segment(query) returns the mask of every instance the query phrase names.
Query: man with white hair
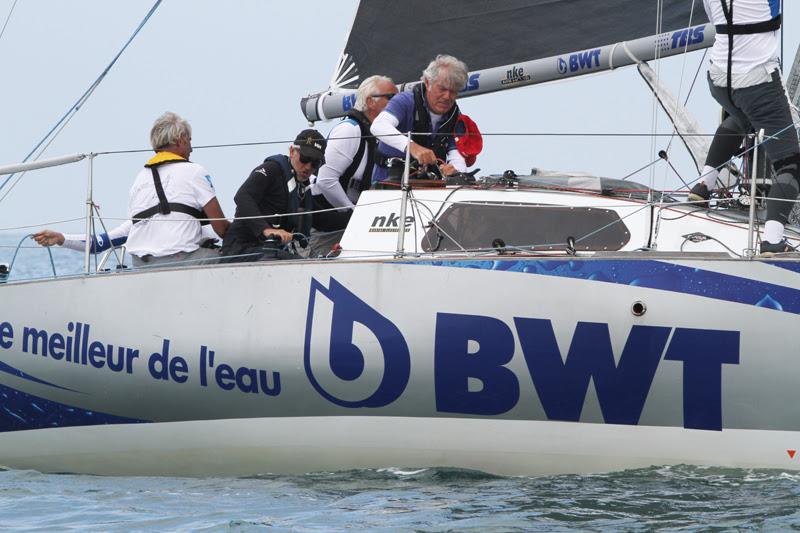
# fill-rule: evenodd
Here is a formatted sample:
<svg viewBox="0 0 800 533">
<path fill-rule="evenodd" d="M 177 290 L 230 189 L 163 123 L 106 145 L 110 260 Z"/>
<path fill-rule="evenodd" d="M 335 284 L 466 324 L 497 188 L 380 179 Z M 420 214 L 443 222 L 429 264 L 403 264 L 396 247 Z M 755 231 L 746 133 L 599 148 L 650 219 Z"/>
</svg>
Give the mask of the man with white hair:
<svg viewBox="0 0 800 533">
<path fill-rule="evenodd" d="M 128 209 L 132 224 L 127 241 L 127 250 L 131 254 L 134 268 L 162 263 L 201 261 L 207 263 L 219 259 L 219 250 L 204 247 L 208 240 L 203 234 L 201 225 L 210 223 L 215 232 L 223 237 L 230 223 L 225 219 L 208 172 L 201 166 L 188 160 L 192 148 L 191 144 L 192 130 L 188 122 L 173 112 L 166 112 L 155 121 L 150 133 L 151 145 L 156 153 L 139 173 L 130 191 Z"/>
<path fill-rule="evenodd" d="M 438 55 L 422 73 L 422 83 L 414 87 L 413 91 L 401 93 L 390 101 L 385 110 L 378 115 L 371 127 L 371 132 L 379 138 L 377 163 L 372 182 L 387 180 L 392 158 L 403 158 L 407 145 L 412 156 L 421 166 L 437 165 L 444 176 L 466 171 L 467 166 L 464 158 L 456 148 L 453 133 L 460 114 L 456 101 L 457 96 L 466 84 L 468 70 L 463 62 L 449 55 Z M 409 131 L 423 134 L 411 136 L 410 145 L 406 135 Z"/>
<path fill-rule="evenodd" d="M 371 124 L 398 91 L 392 80 L 384 76 L 375 75 L 365 79 L 358 88 L 354 105 L 345 118 L 330 131 L 325 152 L 325 162 L 318 172 L 317 178 L 311 189 L 313 195 L 315 211 L 344 208 L 337 211 L 323 211 L 313 215 L 314 238 L 311 242 L 313 256 L 318 251 L 327 252 L 340 236 L 347 224 L 360 194 L 371 186 L 377 143 L 370 131 Z M 318 232 L 333 232 L 329 237 Z"/>
</svg>

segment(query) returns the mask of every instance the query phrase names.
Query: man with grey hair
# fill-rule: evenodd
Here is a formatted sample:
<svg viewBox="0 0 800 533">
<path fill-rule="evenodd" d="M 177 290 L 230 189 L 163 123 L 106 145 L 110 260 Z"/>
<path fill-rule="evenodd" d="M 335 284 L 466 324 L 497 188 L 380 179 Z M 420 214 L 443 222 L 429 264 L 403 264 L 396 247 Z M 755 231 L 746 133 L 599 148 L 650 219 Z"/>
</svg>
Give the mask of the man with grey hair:
<svg viewBox="0 0 800 533">
<path fill-rule="evenodd" d="M 188 160 L 191 151 L 192 130 L 188 122 L 173 112 L 166 112 L 155 121 L 150 133 L 151 145 L 156 153 L 138 174 L 129 194 L 128 210 L 132 223 L 127 242 L 127 250 L 131 254 L 134 268 L 163 263 L 200 261 L 206 263 L 220 259 L 218 250 L 207 247 L 209 239 L 204 236 L 200 226 L 210 223 L 217 235 L 223 237 L 230 223 L 225 219 L 208 172 L 201 166 Z"/>
<path fill-rule="evenodd" d="M 315 211 L 342 208 L 337 211 L 324 211 L 313 215 L 314 237 L 311 242 L 313 256 L 318 252 L 327 253 L 340 236 L 353 212 L 354 205 L 363 190 L 370 188 L 374 165 L 377 143 L 370 132 L 371 123 L 399 91 L 391 79 L 384 76 L 375 75 L 365 79 L 358 88 L 354 105 L 345 118 L 330 131 L 325 152 L 325 163 L 319 170 L 316 181 L 311 186 Z M 319 232 L 333 232 L 327 236 Z"/>
<path fill-rule="evenodd" d="M 412 92 L 403 92 L 393 99 L 372 123 L 371 132 L 379 138 L 377 163 L 372 182 L 383 181 L 388 178 L 392 158 L 403 158 L 407 146 L 413 158 L 419 162 L 420 166 L 437 165 L 444 176 L 466 171 L 467 166 L 464 158 L 456 148 L 453 133 L 460 114 L 456 101 L 458 94 L 466 85 L 468 69 L 463 62 L 449 55 L 438 55 L 423 72 L 422 83 L 415 86 Z M 412 134 L 410 143 L 405 135 L 410 131 L 418 135 Z"/>
</svg>

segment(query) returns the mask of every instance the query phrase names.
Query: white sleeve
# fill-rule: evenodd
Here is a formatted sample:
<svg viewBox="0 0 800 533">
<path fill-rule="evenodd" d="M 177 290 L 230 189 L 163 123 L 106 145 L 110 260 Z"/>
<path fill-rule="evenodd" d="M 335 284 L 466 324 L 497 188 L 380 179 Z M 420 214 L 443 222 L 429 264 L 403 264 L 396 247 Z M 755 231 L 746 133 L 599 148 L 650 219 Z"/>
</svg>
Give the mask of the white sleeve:
<svg viewBox="0 0 800 533">
<path fill-rule="evenodd" d="M 321 193 L 330 204 L 335 207 L 341 207 L 352 208 L 354 204 L 349 199 L 339 180 L 340 177 L 352 163 L 360 142 L 361 133 L 358 127 L 349 123 L 341 123 L 331 131 L 325 152 L 325 163 L 319 170 L 315 184 L 315 192 Z"/>
<path fill-rule="evenodd" d="M 188 183 L 195 199 L 199 205 L 197 209 L 202 210 L 206 204 L 216 197 L 216 193 L 214 189 L 210 174 L 200 165 L 195 165 L 198 167 L 191 177 Z"/>
<path fill-rule="evenodd" d="M 406 137 L 397 128 L 399 121 L 394 115 L 386 111 L 382 111 L 373 122 L 369 131 L 387 145 L 400 151 L 405 152 L 408 141 Z"/>
<path fill-rule="evenodd" d="M 447 154 L 447 162 L 453 165 L 455 169 L 461 172 L 466 172 L 467 168 L 466 162 L 464 158 L 457 149 L 452 149 Z"/>
<path fill-rule="evenodd" d="M 79 234 L 64 234 L 64 242 L 62 246 L 64 248 L 80 251 L 85 250 L 85 235 Z"/>
<path fill-rule="evenodd" d="M 126 220 L 116 227 L 110 230 L 106 236 L 107 239 L 116 246 L 123 244 L 127 238 L 133 224 L 131 220 Z M 85 234 L 64 234 L 64 243 L 62 247 L 74 250 L 81 251 L 85 251 Z M 102 243 L 97 243 L 98 248 L 103 248 Z"/>
</svg>

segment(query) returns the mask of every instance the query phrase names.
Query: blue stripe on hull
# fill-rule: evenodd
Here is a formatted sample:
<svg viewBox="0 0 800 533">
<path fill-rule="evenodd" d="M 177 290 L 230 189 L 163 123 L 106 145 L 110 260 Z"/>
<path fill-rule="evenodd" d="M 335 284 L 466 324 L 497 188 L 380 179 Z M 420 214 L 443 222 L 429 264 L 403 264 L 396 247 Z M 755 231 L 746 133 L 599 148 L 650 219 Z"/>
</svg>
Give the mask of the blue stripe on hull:
<svg viewBox="0 0 800 533">
<path fill-rule="evenodd" d="M 2 385 L 0 385 L 0 432 L 76 426 L 142 423 L 147 421 L 107 414 L 74 407 L 49 400 Z"/>
<path fill-rule="evenodd" d="M 530 273 L 540 275 L 602 282 L 656 289 L 773 309 L 800 315 L 800 290 L 755 280 L 658 261 L 634 260 L 455 260 L 451 261 L 421 261 L 408 264 L 452 267 Z M 800 267 L 769 263 L 796 272 Z"/>
<path fill-rule="evenodd" d="M 18 377 L 37 383 L 72 392 L 80 392 L 51 383 L 24 372 L 1 361 L 0 362 L 0 372 L 4 372 L 14 376 Z"/>
</svg>

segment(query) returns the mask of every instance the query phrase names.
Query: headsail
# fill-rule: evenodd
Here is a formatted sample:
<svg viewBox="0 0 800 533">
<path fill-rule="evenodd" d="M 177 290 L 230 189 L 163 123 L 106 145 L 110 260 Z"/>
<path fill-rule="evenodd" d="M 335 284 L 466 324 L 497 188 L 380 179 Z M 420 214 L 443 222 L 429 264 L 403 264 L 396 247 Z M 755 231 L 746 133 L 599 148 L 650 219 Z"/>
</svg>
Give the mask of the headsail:
<svg viewBox="0 0 800 533">
<path fill-rule="evenodd" d="M 787 92 L 791 106 L 791 110 L 793 119 L 796 125 L 800 121 L 798 117 L 798 107 L 800 107 L 800 47 L 796 53 L 787 81 Z"/>
<path fill-rule="evenodd" d="M 690 154 L 698 172 L 702 169 L 712 142 L 706 137 L 702 135 L 702 131 L 695 117 L 679 101 L 659 78 L 650 66 L 646 63 L 640 63 L 637 67 L 640 74 L 651 89 L 675 128 L 677 135 L 681 138 Z"/>
<path fill-rule="evenodd" d="M 327 91 L 302 100 L 303 113 L 312 121 L 340 116 L 352 101 L 351 91 L 365 78 L 374 74 L 388 75 L 399 83 L 417 82 L 423 68 L 438 53 L 448 53 L 466 62 L 471 74 L 463 97 L 595 72 L 633 63 L 624 46 L 614 44 L 628 42 L 634 49 L 637 60 L 649 60 L 657 51 L 661 56 L 712 45 L 714 35 L 713 26 L 708 25 L 700 0 L 678 0 L 664 3 L 659 17 L 657 0 L 506 0 L 500 3 L 481 0 L 407 0 L 400 2 L 389 0 L 361 0 L 346 46 L 333 77 L 333 86 Z"/>
</svg>

